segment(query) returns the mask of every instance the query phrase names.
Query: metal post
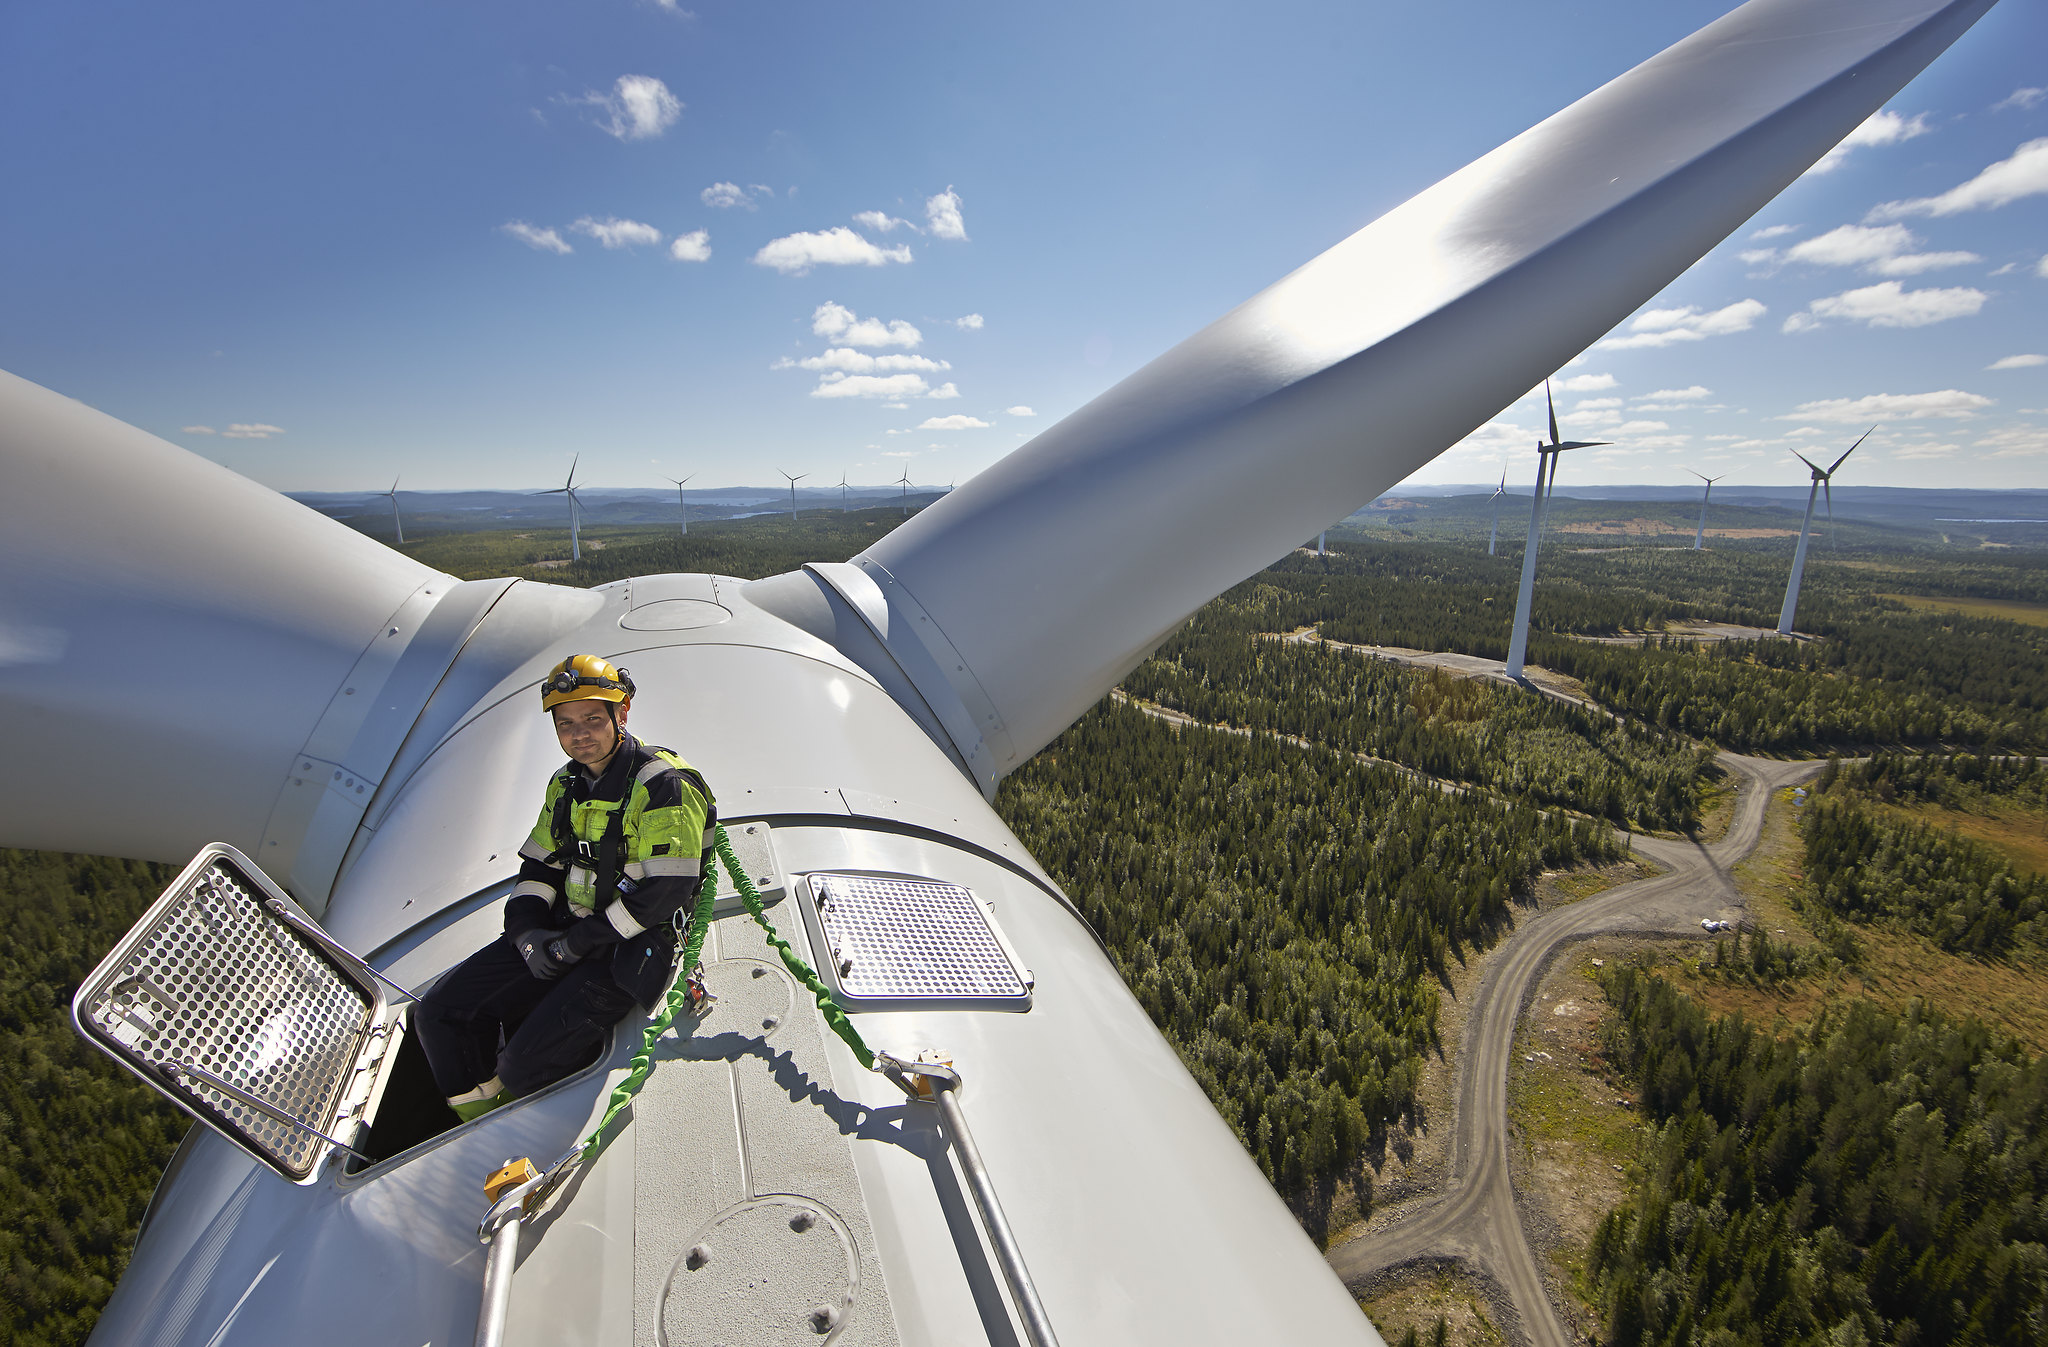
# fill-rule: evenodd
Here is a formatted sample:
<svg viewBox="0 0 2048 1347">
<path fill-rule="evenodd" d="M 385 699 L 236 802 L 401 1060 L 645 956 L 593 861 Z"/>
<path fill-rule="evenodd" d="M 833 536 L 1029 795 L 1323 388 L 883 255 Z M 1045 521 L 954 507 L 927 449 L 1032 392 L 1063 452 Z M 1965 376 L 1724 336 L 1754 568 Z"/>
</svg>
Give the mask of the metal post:
<svg viewBox="0 0 2048 1347">
<path fill-rule="evenodd" d="M 1540 451 L 1538 475 L 1532 497 L 1532 510 L 1509 653 L 1504 672 L 1511 678 L 1520 678 L 1523 672 L 1527 643 L 1527 629 L 1533 597 L 1533 586 L 1545 495 L 1545 481 L 1555 457 L 1547 451 Z"/>
<path fill-rule="evenodd" d="M 516 1216 L 495 1231 L 489 1245 L 483 1284 L 483 1297 L 474 1340 L 475 1347 L 498 1347 L 502 1343 L 508 1315 L 510 1297 L 520 1241 L 521 1222 Z"/>
<path fill-rule="evenodd" d="M 1791 635 L 1808 543 L 1810 525 L 1821 481 L 1816 478 L 1811 489 L 1795 553 L 1795 557 L 1777 628 L 1777 635 Z"/>
<path fill-rule="evenodd" d="M 1032 1347 L 1057 1347 L 1057 1340 L 967 1125 L 955 1093 L 959 1077 L 934 1080 L 934 1095 L 1010 1290 Z"/>
</svg>

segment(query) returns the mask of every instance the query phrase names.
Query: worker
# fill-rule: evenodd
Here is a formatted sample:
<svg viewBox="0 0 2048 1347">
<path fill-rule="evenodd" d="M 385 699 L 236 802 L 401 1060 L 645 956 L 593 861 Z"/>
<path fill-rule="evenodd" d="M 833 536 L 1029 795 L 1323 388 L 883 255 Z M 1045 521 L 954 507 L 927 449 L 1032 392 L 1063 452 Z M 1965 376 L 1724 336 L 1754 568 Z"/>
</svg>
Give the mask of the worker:
<svg viewBox="0 0 2048 1347">
<path fill-rule="evenodd" d="M 677 914 L 691 911 L 714 852 L 715 801 L 701 776 L 672 751 L 640 743 L 626 728 L 635 688 L 628 672 L 595 655 L 572 655 L 556 666 L 541 685 L 542 706 L 570 760 L 550 778 L 538 821 L 521 848 L 521 875 L 504 908 L 504 935 L 441 978 L 415 1009 L 416 1032 L 441 1094 L 464 1122 L 544 1087 L 595 1060 L 608 1030 L 636 1004 L 651 1013 L 661 1001 L 674 968 Z"/>
</svg>

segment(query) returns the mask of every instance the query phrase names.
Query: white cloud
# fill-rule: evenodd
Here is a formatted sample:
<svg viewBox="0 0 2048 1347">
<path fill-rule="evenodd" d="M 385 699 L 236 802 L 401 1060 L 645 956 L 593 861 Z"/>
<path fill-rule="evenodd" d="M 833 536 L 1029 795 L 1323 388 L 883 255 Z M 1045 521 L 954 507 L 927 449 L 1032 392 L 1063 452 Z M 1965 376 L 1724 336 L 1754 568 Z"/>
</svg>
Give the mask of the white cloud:
<svg viewBox="0 0 2048 1347">
<path fill-rule="evenodd" d="M 1885 328 L 1912 328 L 1976 314 L 1990 297 L 1986 292 L 1967 287 L 1906 290 L 1895 280 L 1814 300 L 1805 311 L 1789 316 L 1781 329 L 1789 334 L 1816 329 L 1828 319 L 1840 319 Z"/>
<path fill-rule="evenodd" d="M 909 221 L 889 215 L 881 211 L 862 211 L 852 217 L 855 223 L 874 232 L 888 233 L 899 227 L 907 227 L 916 232 L 917 227 Z"/>
<path fill-rule="evenodd" d="M 950 240 L 965 241 L 968 237 L 965 231 L 961 199 L 950 186 L 945 191 L 927 199 L 925 208 L 930 231 L 934 237 Z"/>
<path fill-rule="evenodd" d="M 1559 390 L 1569 392 L 1584 392 L 1611 389 L 1617 385 L 1617 380 L 1609 373 L 1576 375 L 1555 382 L 1554 386 Z M 1540 387 L 1532 391 L 1541 392 Z"/>
<path fill-rule="evenodd" d="M 1930 442 L 1905 446 L 1893 450 L 1888 457 L 1897 460 L 1923 460 L 1947 457 L 1953 455 L 1961 446 L 1953 443 L 1941 442 Z"/>
<path fill-rule="evenodd" d="M 841 375 L 830 372 L 809 395 L 815 398 L 867 398 L 890 399 L 923 395 L 929 386 L 920 375 L 908 373 L 883 376 L 859 375 Z"/>
<path fill-rule="evenodd" d="M 196 435 L 216 435 L 216 431 L 213 427 L 202 425 L 192 425 L 181 428 L 181 433 Z"/>
<path fill-rule="evenodd" d="M 1624 399 L 1617 397 L 1604 397 L 1606 398 L 1583 399 L 1576 404 L 1576 410 L 1592 410 L 1608 408 L 1618 408 L 1624 405 Z"/>
<path fill-rule="evenodd" d="M 2048 364 L 2048 355 L 2031 354 L 2017 354 L 2001 358 L 1986 368 L 1990 370 L 2001 370 L 2036 367 Z"/>
<path fill-rule="evenodd" d="M 594 107 L 603 114 L 597 125 L 609 134 L 623 141 L 655 138 L 678 120 L 684 107 L 661 80 L 645 75 L 628 75 L 618 78 L 611 94 L 592 92 L 578 98 L 563 101 Z"/>
<path fill-rule="evenodd" d="M 285 433 L 282 427 L 261 423 L 232 423 L 221 434 L 223 438 L 250 439 L 265 439 Z"/>
<path fill-rule="evenodd" d="M 1691 402 L 1711 396 L 1711 391 L 1703 386 L 1695 384 L 1683 389 L 1661 389 L 1646 395 L 1638 401 Z"/>
<path fill-rule="evenodd" d="M 674 260 L 688 262 L 699 262 L 708 260 L 711 255 L 708 239 L 708 230 L 701 229 L 675 237 L 670 246 L 670 255 Z"/>
<path fill-rule="evenodd" d="M 2044 254 L 2035 267 L 2036 274 L 2044 279 L 2048 279 L 2048 254 Z"/>
<path fill-rule="evenodd" d="M 907 246 L 884 250 L 843 225 L 819 232 L 801 232 L 772 240 L 758 251 L 752 260 L 755 264 L 772 268 L 785 275 L 805 275 L 816 265 L 862 265 L 879 267 L 891 262 L 909 263 L 913 256 Z"/>
<path fill-rule="evenodd" d="M 1993 399 L 1955 389 L 1917 394 L 1875 394 L 1853 399 L 1829 399 L 1802 404 L 1792 412 L 1775 419 L 1788 420 L 1808 420 L 1845 424 L 1940 418 L 1964 419 L 1993 404 Z"/>
<path fill-rule="evenodd" d="M 742 208 L 750 211 L 758 208 L 750 190 L 732 182 L 720 181 L 700 191 L 700 200 L 707 206 L 722 209 Z"/>
<path fill-rule="evenodd" d="M 1613 349 L 1656 348 L 1749 330 L 1767 307 L 1755 299 L 1745 299 L 1716 310 L 1703 311 L 1694 306 L 1670 309 L 1652 309 L 1639 315 L 1630 323 L 1631 335 L 1604 341 L 1600 346 Z"/>
<path fill-rule="evenodd" d="M 612 217 L 600 220 L 592 217 L 581 217 L 570 226 L 571 230 L 592 238 L 609 251 L 635 246 L 658 245 L 663 237 L 661 231 L 646 223 Z"/>
<path fill-rule="evenodd" d="M 846 374 L 892 373 L 909 371 L 938 372 L 952 368 L 948 362 L 917 355 L 896 354 L 877 356 L 846 347 L 834 347 L 818 356 L 804 358 L 794 364 L 803 369 L 817 371 L 836 370 Z M 789 362 L 778 362 L 777 367 L 787 367 Z"/>
<path fill-rule="evenodd" d="M 841 345 L 870 347 L 899 346 L 914 348 L 922 342 L 922 334 L 914 325 L 902 320 L 861 319 L 852 311 L 834 302 L 829 301 L 814 310 L 812 331 Z"/>
<path fill-rule="evenodd" d="M 961 395 L 955 384 L 950 381 L 929 392 L 926 396 L 933 400 L 950 400 L 959 398 Z"/>
<path fill-rule="evenodd" d="M 916 428 L 920 430 L 956 430 L 990 428 L 992 424 L 966 414 L 955 414 L 947 416 L 928 418 Z"/>
<path fill-rule="evenodd" d="M 1748 238 L 1755 240 L 1765 240 L 1784 236 L 1797 232 L 1800 226 L 1785 224 L 1777 224 L 1755 231 Z"/>
<path fill-rule="evenodd" d="M 1968 211 L 1997 208 L 2023 198 L 2048 193 L 2048 137 L 2022 143 L 2010 157 L 1986 168 L 1972 179 L 1938 196 L 1891 202 L 1874 207 L 1865 217 L 1869 220 L 1888 220 L 1914 216 L 1944 217 Z"/>
<path fill-rule="evenodd" d="M 1861 124 L 1808 170 L 1808 174 L 1826 174 L 1838 167 L 1854 149 L 1867 146 L 1883 146 L 1902 142 L 1928 133 L 1933 129 L 1927 125 L 1925 113 L 1909 118 L 1888 110 L 1880 110 Z"/>
<path fill-rule="evenodd" d="M 1781 256 L 1784 261 L 1826 266 L 1858 266 L 1877 274 L 1891 276 L 1917 275 L 1934 269 L 1983 261 L 1979 255 L 1968 251 L 1908 252 L 1921 241 L 1904 225 L 1894 224 L 1878 227 L 1845 225 L 1793 246 Z M 1756 260 L 1747 253 L 1743 260 Z"/>
<path fill-rule="evenodd" d="M 1025 405 L 1017 405 L 1006 409 L 1005 414 L 1019 418 L 1033 417 L 1037 415 L 1034 409 Z"/>
<path fill-rule="evenodd" d="M 960 330 L 975 331 L 981 330 L 986 322 L 980 313 L 971 313 L 952 321 Z"/>
<path fill-rule="evenodd" d="M 2022 87 L 2017 89 L 2008 97 L 1993 105 L 1991 110 L 1996 111 L 2012 108 L 2030 110 L 2048 98 L 2048 88 Z"/>
<path fill-rule="evenodd" d="M 2048 428 L 2025 426 L 2009 426 L 1986 434 L 1978 440 L 1976 448 L 1988 451 L 1991 458 L 2003 458 L 2048 455 Z"/>
<path fill-rule="evenodd" d="M 570 254 L 573 250 L 554 228 L 537 228 L 523 221 L 512 221 L 498 227 L 501 231 L 537 250 L 549 251 L 562 255 Z"/>
</svg>

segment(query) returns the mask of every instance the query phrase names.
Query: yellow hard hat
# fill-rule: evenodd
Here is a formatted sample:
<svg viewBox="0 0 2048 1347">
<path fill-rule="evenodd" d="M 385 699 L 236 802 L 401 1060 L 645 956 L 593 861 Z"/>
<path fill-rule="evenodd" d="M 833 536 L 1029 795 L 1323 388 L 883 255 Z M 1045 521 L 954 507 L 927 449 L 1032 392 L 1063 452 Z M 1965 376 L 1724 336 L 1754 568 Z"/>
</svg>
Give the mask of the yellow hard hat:
<svg viewBox="0 0 2048 1347">
<path fill-rule="evenodd" d="M 618 703 L 628 702 L 634 693 L 635 687 L 627 671 L 598 656 L 590 655 L 572 655 L 557 665 L 540 685 L 544 711 L 559 704 L 579 700 L 595 699 Z"/>
</svg>

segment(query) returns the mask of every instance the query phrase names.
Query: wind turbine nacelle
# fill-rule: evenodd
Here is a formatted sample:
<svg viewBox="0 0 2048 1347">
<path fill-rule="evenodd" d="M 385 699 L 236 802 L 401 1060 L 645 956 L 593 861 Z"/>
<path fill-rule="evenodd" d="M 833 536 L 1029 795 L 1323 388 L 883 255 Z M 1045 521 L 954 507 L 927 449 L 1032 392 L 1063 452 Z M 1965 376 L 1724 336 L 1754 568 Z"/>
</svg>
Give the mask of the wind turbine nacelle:
<svg viewBox="0 0 2048 1347">
<path fill-rule="evenodd" d="M 900 996 L 848 997 L 866 1040 L 904 1056 L 940 1050 L 961 1072 L 979 1146 L 1062 1343 L 1378 1342 L 1370 1326 L 1124 985 L 1088 925 L 989 808 L 958 765 L 879 680 L 828 642 L 769 611 L 810 590 L 791 582 L 676 575 L 639 578 L 590 591 L 583 621 L 567 627 L 502 601 L 471 635 L 367 810 L 323 920 L 327 932 L 401 985 L 417 986 L 492 939 L 547 777 L 562 761 L 535 686 L 564 649 L 598 654 L 631 670 L 639 688 L 628 726 L 699 767 L 772 903 L 768 915 L 812 964 L 840 976 L 817 899 L 827 874 L 959 887 L 980 903 L 1029 988 L 1024 1001 L 978 1004 L 920 990 L 945 959 L 903 947 Z M 829 1215 L 863 1272 L 850 1312 L 870 1342 L 947 1343 L 1002 1339 L 982 1237 L 962 1210 L 930 1115 L 838 1045 L 790 1046 L 815 1018 L 787 996 L 766 1019 L 746 999 L 781 986 L 771 956 L 746 977 L 742 918 L 719 924 L 706 958 L 720 1002 L 684 1045 L 667 1051 L 621 1137 L 595 1163 L 520 1265 L 509 1342 L 642 1342 L 687 1249 L 767 1198 Z M 591 1125 L 635 1035 L 629 1021 L 603 1066 L 369 1167 L 332 1160 L 306 1183 L 289 1183 L 221 1137 L 196 1128 L 149 1212 L 131 1268 L 101 1320 L 100 1341 L 361 1343 L 457 1339 L 475 1323 L 483 1176 L 511 1155 L 554 1156 Z M 762 1266 L 762 1298 L 803 1273 L 800 1262 Z M 728 1064 L 676 1058 L 765 1037 Z M 652 1273 L 633 1259 L 660 1239 L 668 1260 Z M 209 1250 L 203 1278 L 188 1265 L 193 1248 Z M 739 1253 L 712 1234 L 713 1259 Z M 834 620 L 825 605 L 799 617 Z"/>
</svg>

